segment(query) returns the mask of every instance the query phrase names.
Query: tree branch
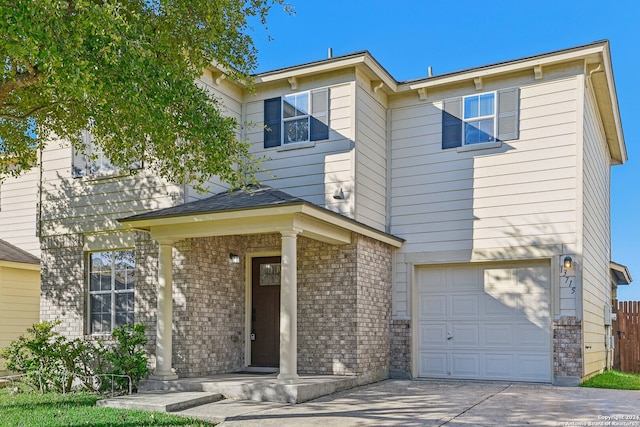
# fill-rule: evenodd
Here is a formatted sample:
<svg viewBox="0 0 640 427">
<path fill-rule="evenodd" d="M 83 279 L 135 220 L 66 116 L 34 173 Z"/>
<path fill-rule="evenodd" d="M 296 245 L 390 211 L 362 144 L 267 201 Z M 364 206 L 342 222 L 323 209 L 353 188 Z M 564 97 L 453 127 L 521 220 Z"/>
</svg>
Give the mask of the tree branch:
<svg viewBox="0 0 640 427">
<path fill-rule="evenodd" d="M 8 95 L 14 90 L 33 85 L 38 83 L 42 79 L 43 75 L 38 69 L 36 64 L 36 66 L 27 63 L 26 67 L 28 71 L 26 72 L 16 74 L 15 79 L 3 82 L 0 86 L 0 104 L 3 104 Z"/>
<path fill-rule="evenodd" d="M 0 118 L 19 121 L 23 121 L 27 119 L 37 113 L 54 107 L 60 104 L 59 102 L 55 102 L 50 104 L 39 106 L 21 115 L 9 114 L 0 112 Z"/>
</svg>

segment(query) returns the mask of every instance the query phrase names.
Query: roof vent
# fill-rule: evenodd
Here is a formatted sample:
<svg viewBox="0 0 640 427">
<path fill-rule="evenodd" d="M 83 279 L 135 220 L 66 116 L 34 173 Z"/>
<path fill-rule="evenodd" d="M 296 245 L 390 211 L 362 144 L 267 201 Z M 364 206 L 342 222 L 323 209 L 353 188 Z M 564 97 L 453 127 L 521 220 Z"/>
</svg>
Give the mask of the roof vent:
<svg viewBox="0 0 640 427">
<path fill-rule="evenodd" d="M 328 50 L 328 57 L 330 60 L 333 56 L 333 52 L 331 47 L 329 47 Z"/>
</svg>

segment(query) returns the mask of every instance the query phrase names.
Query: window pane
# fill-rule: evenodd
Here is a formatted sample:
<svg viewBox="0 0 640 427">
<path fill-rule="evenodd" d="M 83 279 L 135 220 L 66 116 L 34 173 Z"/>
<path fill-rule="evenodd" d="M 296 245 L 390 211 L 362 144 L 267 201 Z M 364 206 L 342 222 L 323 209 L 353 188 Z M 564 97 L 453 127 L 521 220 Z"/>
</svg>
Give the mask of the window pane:
<svg viewBox="0 0 640 427">
<path fill-rule="evenodd" d="M 90 254 L 90 291 L 98 291 L 111 289 L 111 264 L 112 252 L 99 252 Z"/>
<path fill-rule="evenodd" d="M 476 126 L 476 122 L 471 122 L 473 123 L 465 123 L 465 143 L 468 144 L 472 144 L 480 142 L 479 139 L 479 130 Z"/>
<path fill-rule="evenodd" d="M 96 294 L 91 296 L 90 301 L 90 325 L 91 333 L 107 333 L 111 332 L 111 293 L 107 294 Z"/>
<path fill-rule="evenodd" d="M 290 121 L 284 123 L 285 129 L 285 143 L 308 141 L 309 139 L 308 133 L 309 127 L 308 117 L 303 119 Z"/>
<path fill-rule="evenodd" d="M 480 132 L 480 139 L 484 142 L 489 142 L 495 140 L 494 127 L 494 119 L 486 119 L 488 120 L 483 120 L 478 123 L 478 125 Z"/>
<path fill-rule="evenodd" d="M 301 116 L 308 115 L 309 107 L 309 96 L 307 92 L 302 94 L 297 94 L 285 96 L 283 98 L 283 118 L 292 118 Z"/>
<path fill-rule="evenodd" d="M 464 98 L 464 118 L 467 119 L 471 118 L 478 117 L 479 113 L 479 98 L 476 96 L 473 96 Z"/>
<path fill-rule="evenodd" d="M 134 294 L 131 292 L 122 293 L 116 294 L 116 322 L 115 327 L 121 326 L 125 324 L 132 324 L 134 320 Z"/>
<path fill-rule="evenodd" d="M 493 119 L 489 119 L 485 120 L 482 120 L 469 123 L 465 123 L 465 144 L 471 144 L 494 141 L 494 130 Z"/>
<path fill-rule="evenodd" d="M 486 94 L 480 96 L 480 116 L 490 116 L 494 114 L 494 94 Z"/>
<path fill-rule="evenodd" d="M 115 258 L 115 290 L 134 289 L 135 256 L 133 250 L 129 250 L 127 251 L 120 251 L 114 252 Z"/>
</svg>

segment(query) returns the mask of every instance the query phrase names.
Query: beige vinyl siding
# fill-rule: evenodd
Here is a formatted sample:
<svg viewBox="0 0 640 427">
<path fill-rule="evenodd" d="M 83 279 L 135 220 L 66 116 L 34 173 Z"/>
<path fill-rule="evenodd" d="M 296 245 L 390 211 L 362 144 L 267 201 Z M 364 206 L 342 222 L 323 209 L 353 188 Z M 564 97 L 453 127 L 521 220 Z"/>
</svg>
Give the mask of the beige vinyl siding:
<svg viewBox="0 0 640 427">
<path fill-rule="evenodd" d="M 36 257 L 40 257 L 40 246 L 36 231 L 37 221 L 38 187 L 39 169 L 36 167 L 17 178 L 8 178 L 0 184 L 0 238 L 15 246 L 30 253 Z"/>
<path fill-rule="evenodd" d="M 396 316 L 407 316 L 407 284 L 401 281 L 409 279 L 403 263 L 407 253 L 441 253 L 440 258 L 445 263 L 447 250 L 457 254 L 464 250 L 472 258 L 488 260 L 510 257 L 517 252 L 519 257 L 536 257 L 534 248 L 576 244 L 576 221 L 575 210 L 577 197 L 576 114 L 577 87 L 575 77 L 554 79 L 550 76 L 545 81 L 520 85 L 520 139 L 505 142 L 498 148 L 460 152 L 456 149 L 442 150 L 441 145 L 441 100 L 460 95 L 460 91 L 439 94 L 434 101 L 409 104 L 405 100 L 396 107 L 392 105 L 391 233 L 407 240 L 397 257 L 396 295 L 397 307 Z M 476 93 L 471 87 L 466 95 L 503 88 L 486 86 Z"/>
<path fill-rule="evenodd" d="M 584 361 L 584 375 L 589 376 L 606 368 L 604 313 L 604 305 L 611 305 L 611 292 L 609 262 L 611 258 L 610 245 L 610 167 L 611 159 L 607 148 L 603 128 L 595 108 L 595 102 L 591 93 L 588 89 L 584 99 L 584 172 L 583 191 L 584 195 L 583 218 L 583 306 Z"/>
<path fill-rule="evenodd" d="M 293 93 L 288 85 L 263 91 L 249 101 L 245 107 L 245 122 L 252 124 L 247 127 L 246 137 L 251 146 L 251 154 L 263 159 L 261 166 L 264 171 L 258 175 L 258 180 L 262 183 L 350 217 L 354 216 L 353 193 L 353 154 L 354 146 L 353 135 L 354 83 L 350 81 L 337 83 L 329 86 L 323 86 L 324 82 L 312 81 L 309 85 L 301 84 L 297 92 L 325 87 L 329 88 L 329 140 L 314 141 L 310 146 L 303 148 L 291 148 L 295 145 L 270 148 L 264 149 L 264 100 Z M 342 188 L 346 200 L 337 200 L 332 197 L 337 188 Z"/>
<path fill-rule="evenodd" d="M 35 269 L 30 265 L 25 269 L 0 265 L 0 348 L 4 348 L 21 335 L 26 333 L 26 329 L 39 321 L 40 295 L 40 269 Z M 0 358 L 0 374 L 5 368 Z"/>
<path fill-rule="evenodd" d="M 53 142 L 43 155 L 43 178 L 42 231 L 43 236 L 59 234 L 103 232 L 122 229 L 117 219 L 146 211 L 172 206 L 184 202 L 183 187 L 167 183 L 143 169 L 137 174 L 96 178 L 89 177 L 71 178 L 72 150 L 68 144 Z"/>
<path fill-rule="evenodd" d="M 236 138 L 243 140 L 242 125 L 242 102 L 243 96 L 241 88 L 226 79 L 222 79 L 216 84 L 217 75 L 212 75 L 211 71 L 205 70 L 203 76 L 197 81 L 198 85 L 208 91 L 214 99 L 216 99 L 223 115 L 235 119 L 238 125 Z M 214 194 L 227 190 L 229 185 L 221 182 L 218 177 L 211 177 L 205 186 L 207 191 L 203 193 L 197 191 L 190 185 L 185 185 L 185 202 L 189 202 L 202 199 Z"/>
<path fill-rule="evenodd" d="M 356 114 L 357 119 L 356 128 L 356 199 L 355 204 L 356 220 L 375 228 L 384 231 L 386 226 L 386 170 L 387 166 L 386 131 L 386 108 L 359 84 L 356 88 L 357 109 Z"/>
</svg>

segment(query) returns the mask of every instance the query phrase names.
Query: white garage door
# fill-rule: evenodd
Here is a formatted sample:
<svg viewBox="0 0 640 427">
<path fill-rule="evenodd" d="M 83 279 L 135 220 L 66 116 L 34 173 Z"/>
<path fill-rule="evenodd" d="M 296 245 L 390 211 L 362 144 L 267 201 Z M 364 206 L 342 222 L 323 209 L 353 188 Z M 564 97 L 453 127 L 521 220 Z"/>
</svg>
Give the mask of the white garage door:
<svg viewBox="0 0 640 427">
<path fill-rule="evenodd" d="M 550 269 L 548 263 L 513 263 L 502 265 L 463 265 L 419 268 L 417 272 L 419 300 L 419 377 L 506 380 L 544 382 L 551 382 L 550 287 Z"/>
</svg>

